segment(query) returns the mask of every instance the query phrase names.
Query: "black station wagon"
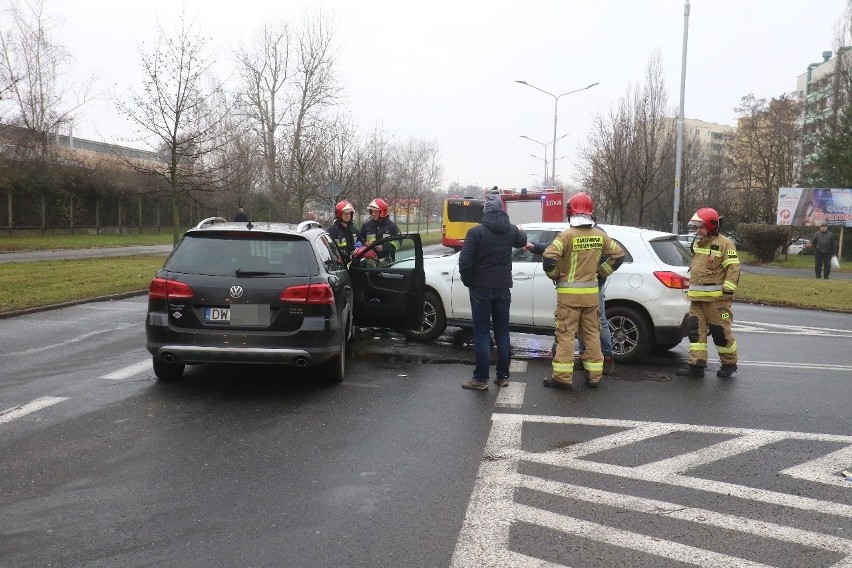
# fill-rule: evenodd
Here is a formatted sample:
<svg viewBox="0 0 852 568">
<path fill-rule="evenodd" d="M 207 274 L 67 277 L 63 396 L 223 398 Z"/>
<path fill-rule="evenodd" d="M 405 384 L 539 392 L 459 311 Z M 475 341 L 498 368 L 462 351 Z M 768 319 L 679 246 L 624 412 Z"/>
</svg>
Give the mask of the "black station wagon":
<svg viewBox="0 0 852 568">
<path fill-rule="evenodd" d="M 263 363 L 299 367 L 318 366 L 317 379 L 335 383 L 344 380 L 348 345 L 353 335 L 353 326 L 415 329 L 421 325 L 424 287 L 423 248 L 418 234 L 408 234 L 371 243 L 371 247 L 394 240 L 395 255 L 380 262 L 363 257 L 347 267 L 333 241 L 317 222 L 307 220 L 297 225 L 260 222 L 238 223 L 210 217 L 186 232 L 150 285 L 146 322 L 147 350 L 152 354 L 154 372 L 160 381 L 179 380 L 187 365 L 207 363 Z"/>
</svg>

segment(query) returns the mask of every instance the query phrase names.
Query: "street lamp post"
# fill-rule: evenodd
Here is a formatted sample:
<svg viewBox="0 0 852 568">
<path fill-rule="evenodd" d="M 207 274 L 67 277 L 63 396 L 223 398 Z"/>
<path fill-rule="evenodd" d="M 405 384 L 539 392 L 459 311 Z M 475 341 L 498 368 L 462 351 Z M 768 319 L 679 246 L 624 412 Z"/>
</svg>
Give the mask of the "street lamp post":
<svg viewBox="0 0 852 568">
<path fill-rule="evenodd" d="M 544 93 L 554 98 L 554 117 L 553 144 L 552 154 L 553 158 L 552 163 L 552 180 L 555 185 L 555 161 L 557 134 L 558 102 L 561 97 L 578 92 L 589 89 L 599 84 L 598 82 L 593 83 L 585 87 L 566 92 L 559 95 L 558 96 L 529 83 L 523 80 L 516 80 L 515 82 L 525 85 Z"/>
<path fill-rule="evenodd" d="M 547 162 L 548 164 L 547 155 L 547 146 L 554 143 L 556 141 L 545 143 L 524 135 L 520 135 L 519 137 L 532 141 L 538 144 L 543 146 L 544 156 L 544 170 L 543 183 L 546 183 L 547 177 Z M 565 137 L 569 135 L 569 132 L 556 139 L 556 140 L 560 140 Z"/>
</svg>

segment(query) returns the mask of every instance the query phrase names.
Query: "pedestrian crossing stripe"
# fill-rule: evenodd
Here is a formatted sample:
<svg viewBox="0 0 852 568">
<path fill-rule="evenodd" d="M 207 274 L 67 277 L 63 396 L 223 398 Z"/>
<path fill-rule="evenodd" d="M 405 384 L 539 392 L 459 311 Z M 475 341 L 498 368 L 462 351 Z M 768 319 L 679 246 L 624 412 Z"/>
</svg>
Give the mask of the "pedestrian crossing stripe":
<svg viewBox="0 0 852 568">
<path fill-rule="evenodd" d="M 524 488 L 554 496 L 614 507 L 631 512 L 658 515 L 763 538 L 769 538 L 843 555 L 844 559 L 832 566 L 852 566 L 852 540 L 776 523 L 662 501 L 543 479 L 519 472 L 519 463 L 533 463 L 637 480 L 728 496 L 743 500 L 852 519 L 852 505 L 685 475 L 691 469 L 787 440 L 829 442 L 844 446 L 823 456 L 776 472 L 802 481 L 852 489 L 852 484 L 838 474 L 852 463 L 852 436 L 697 425 L 574 417 L 542 416 L 497 413 L 492 416 L 492 427 L 451 563 L 454 568 L 465 566 L 502 567 L 559 566 L 509 549 L 510 530 L 515 523 L 523 523 L 582 537 L 600 543 L 634 550 L 675 561 L 704 566 L 764 566 L 749 560 L 544 510 L 514 501 L 515 489 Z M 633 467 L 621 466 L 581 459 L 591 454 L 619 448 L 668 434 L 683 432 L 732 436 L 704 448 Z M 541 423 L 622 428 L 623 430 L 569 446 L 542 452 L 525 452 L 521 446 L 523 426 L 528 423 Z"/>
</svg>

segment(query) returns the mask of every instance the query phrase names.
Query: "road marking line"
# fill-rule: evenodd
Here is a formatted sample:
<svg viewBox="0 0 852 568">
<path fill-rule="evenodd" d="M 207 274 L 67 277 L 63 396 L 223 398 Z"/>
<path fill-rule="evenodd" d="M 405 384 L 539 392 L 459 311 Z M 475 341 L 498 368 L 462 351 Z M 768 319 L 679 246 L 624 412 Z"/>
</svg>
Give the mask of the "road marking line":
<svg viewBox="0 0 852 568">
<path fill-rule="evenodd" d="M 130 377 L 145 371 L 152 370 L 152 363 L 151 359 L 146 359 L 146 360 L 123 368 L 98 378 L 102 379 L 113 380 L 123 380 Z"/>
<path fill-rule="evenodd" d="M 113 331 L 123 330 L 139 324 L 133 324 L 130 323 L 107 329 L 104 329 L 82 334 L 57 344 L 46 345 L 40 347 L 27 349 L 23 351 L 5 353 L 0 356 L 23 356 L 30 355 L 44 351 L 65 346 L 72 344 L 81 342 L 87 339 L 100 335 L 115 332 Z"/>
<path fill-rule="evenodd" d="M 0 424 L 5 423 L 41 409 L 50 406 L 68 399 L 68 397 L 48 397 L 39 398 L 32 401 L 0 412 Z"/>
<path fill-rule="evenodd" d="M 703 567 L 726 568 L 733 566 L 755 568 L 771 568 L 771 566 L 679 543 L 603 525 L 593 522 L 560 515 L 552 512 L 523 505 L 517 505 L 517 520 L 563 532 L 576 535 L 592 540 L 615 546 L 643 552 L 656 556 Z"/>
<path fill-rule="evenodd" d="M 852 366 L 848 365 L 840 365 L 816 363 L 782 362 L 778 361 L 747 361 L 738 360 L 737 365 L 754 366 L 807 370 L 815 369 L 828 370 L 837 370 L 841 371 L 848 370 L 852 370 Z"/>
<path fill-rule="evenodd" d="M 689 507 L 679 504 L 610 492 L 587 487 L 557 482 L 522 474 L 515 474 L 515 485 L 529 489 L 571 499 L 668 518 L 673 518 L 735 531 L 739 531 L 765 538 L 775 539 L 798 544 L 808 547 L 818 547 L 828 551 L 842 553 L 847 555 L 852 554 L 852 540 L 821 533 L 814 532 L 765 521 L 731 515 L 701 508 Z"/>
<path fill-rule="evenodd" d="M 826 483 L 826 472 L 847 463 L 852 455 L 852 436 L 624 420 L 494 413 L 493 423 L 451 562 L 453 568 L 468 566 L 502 567 L 508 564 L 520 567 L 559 566 L 509 549 L 510 531 L 519 522 L 545 527 L 604 543 L 701 566 L 764 566 L 721 553 L 562 515 L 515 502 L 515 492 L 519 487 L 632 511 L 653 514 L 818 548 L 847 555 L 834 567 L 852 567 L 852 540 L 775 523 L 638 497 L 556 482 L 518 473 L 520 462 L 542 464 L 686 488 L 766 504 L 773 504 L 852 519 L 852 505 L 681 475 L 680 471 L 750 451 L 781 440 L 836 442 L 848 447 L 780 472 L 815 483 Z M 730 435 L 736 438 L 710 445 L 702 451 L 691 452 L 635 467 L 620 466 L 583 460 L 577 458 L 667 434 L 672 432 L 689 432 Z M 588 425 L 620 428 L 624 430 L 565 448 L 542 452 L 526 452 L 521 445 L 523 426 L 526 422 L 568 425 Z"/>
<path fill-rule="evenodd" d="M 523 404 L 526 384 L 518 382 L 510 382 L 508 386 L 500 387 L 496 403 L 496 407 L 509 408 L 521 408 Z"/>
</svg>

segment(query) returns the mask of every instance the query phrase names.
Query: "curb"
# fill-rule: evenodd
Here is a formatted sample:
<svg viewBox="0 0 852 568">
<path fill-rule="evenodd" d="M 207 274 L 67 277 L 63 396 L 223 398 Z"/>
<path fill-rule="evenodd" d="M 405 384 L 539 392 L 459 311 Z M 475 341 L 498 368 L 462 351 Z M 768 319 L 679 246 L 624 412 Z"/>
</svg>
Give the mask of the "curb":
<svg viewBox="0 0 852 568">
<path fill-rule="evenodd" d="M 143 295 L 148 293 L 147 289 L 120 293 L 69 301 L 60 303 L 5 312 L 0 312 L 0 319 L 4 319 L 63 308 L 79 305 L 92 302 L 118 300 Z"/>
</svg>

